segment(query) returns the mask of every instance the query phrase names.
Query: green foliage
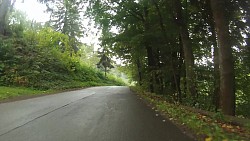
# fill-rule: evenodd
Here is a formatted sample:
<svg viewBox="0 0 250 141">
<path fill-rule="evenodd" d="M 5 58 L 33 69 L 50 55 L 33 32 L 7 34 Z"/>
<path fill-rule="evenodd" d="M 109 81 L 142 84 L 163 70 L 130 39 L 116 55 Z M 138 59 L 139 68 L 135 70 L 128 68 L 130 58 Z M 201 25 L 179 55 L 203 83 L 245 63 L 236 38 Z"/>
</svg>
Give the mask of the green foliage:
<svg viewBox="0 0 250 141">
<path fill-rule="evenodd" d="M 220 110 L 214 114 L 213 117 L 214 119 L 222 121 L 225 121 L 225 115 L 222 115 L 224 114 L 220 111 L 222 110 Z"/>
<path fill-rule="evenodd" d="M 25 39 L 20 39 L 12 38 L 14 39 L 3 40 L 1 45 L 0 51 L 1 56 L 0 67 L 1 81 L 2 85 L 11 85 L 31 87 L 41 89 L 62 89 L 95 85 L 113 85 L 124 85 L 113 78 L 107 79 L 102 73 L 97 71 L 90 67 L 85 66 L 80 60 L 80 58 L 76 56 L 71 57 L 67 51 L 62 52 L 61 49 L 63 46 L 57 45 L 56 42 L 66 42 L 67 38 L 62 38 L 66 36 L 59 34 L 54 34 L 49 32 L 44 36 L 44 31 L 40 31 L 40 32 L 36 34 L 38 36 L 29 36 L 29 33 L 26 33 Z M 32 37 L 33 42 L 37 45 L 31 44 L 27 44 L 26 41 L 31 39 L 28 37 Z M 50 38 L 50 40 L 46 40 L 46 36 Z M 39 39 L 44 37 L 44 40 Z"/>
<path fill-rule="evenodd" d="M 47 28 L 34 28 L 23 30 L 21 36 L 15 36 L 16 30 L 12 30 L 13 36 L 9 38 L 0 38 L 0 85 L 12 86 L 16 86 L 31 87 L 37 89 L 43 90 L 54 89 L 52 90 L 75 88 L 91 86 L 108 85 L 123 85 L 125 84 L 116 79 L 111 77 L 107 79 L 102 73 L 91 67 L 87 66 L 82 61 L 78 54 L 72 54 L 72 45 L 70 40 L 68 36 L 60 32 L 57 32 L 50 28 L 46 27 Z"/>
<path fill-rule="evenodd" d="M 79 50 L 80 43 L 79 39 L 83 36 L 83 29 L 82 25 L 80 11 L 81 13 L 81 1 L 79 0 L 58 0 L 53 3 L 48 3 L 46 4 L 47 8 L 47 11 L 51 14 L 49 24 L 54 29 L 61 32 L 69 37 L 72 51 L 75 53 Z"/>
<path fill-rule="evenodd" d="M 19 96 L 23 96 L 40 94 L 46 94 L 51 92 L 53 91 L 46 91 L 36 90 L 28 88 L 20 87 L 8 87 L 0 86 L 0 100 L 8 99 Z"/>
</svg>

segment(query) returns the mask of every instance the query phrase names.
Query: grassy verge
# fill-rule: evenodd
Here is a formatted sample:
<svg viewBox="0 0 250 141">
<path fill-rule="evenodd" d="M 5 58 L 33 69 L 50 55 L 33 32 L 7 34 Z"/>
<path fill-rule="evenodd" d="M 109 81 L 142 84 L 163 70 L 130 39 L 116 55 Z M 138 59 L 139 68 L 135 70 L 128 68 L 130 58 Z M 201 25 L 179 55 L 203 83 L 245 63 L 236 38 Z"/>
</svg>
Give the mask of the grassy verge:
<svg viewBox="0 0 250 141">
<path fill-rule="evenodd" d="M 3 100 L 7 100 L 24 96 L 29 96 L 46 94 L 55 93 L 63 91 L 68 90 L 79 88 L 84 88 L 94 86 L 102 86 L 125 85 L 123 82 L 118 79 L 113 78 L 111 79 L 101 80 L 100 82 L 90 81 L 85 82 L 75 81 L 60 81 L 46 82 L 39 86 L 41 88 L 37 88 L 23 87 L 13 87 L 15 86 L 8 87 L 4 86 L 0 86 L 0 101 Z"/>
<path fill-rule="evenodd" d="M 20 96 L 27 96 L 41 94 L 45 94 L 53 92 L 52 90 L 43 91 L 41 90 L 35 90 L 30 88 L 20 87 L 12 87 L 0 86 L 0 100 L 9 99 Z"/>
<path fill-rule="evenodd" d="M 132 88 L 137 94 L 148 102 L 165 116 L 169 119 L 171 120 L 178 125 L 187 128 L 196 136 L 198 140 L 213 141 L 228 141 L 235 140 L 246 141 L 250 140 L 250 130 L 249 125 L 246 125 L 242 126 L 228 122 L 227 123 L 224 119 L 224 115 L 220 113 L 216 113 L 215 112 L 213 116 L 209 116 L 199 113 L 200 112 L 195 112 L 183 107 L 184 106 L 169 103 L 165 101 L 164 97 L 145 92 L 142 91 L 138 89 Z"/>
</svg>

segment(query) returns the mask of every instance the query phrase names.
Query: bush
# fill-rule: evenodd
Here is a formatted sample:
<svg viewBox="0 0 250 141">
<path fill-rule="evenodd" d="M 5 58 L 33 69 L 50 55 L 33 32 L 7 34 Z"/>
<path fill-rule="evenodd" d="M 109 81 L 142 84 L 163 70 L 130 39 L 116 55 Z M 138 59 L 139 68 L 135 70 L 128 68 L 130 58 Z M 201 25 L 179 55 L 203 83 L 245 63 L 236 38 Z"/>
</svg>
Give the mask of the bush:
<svg viewBox="0 0 250 141">
<path fill-rule="evenodd" d="M 18 38 L 0 39 L 0 77 L 1 75 L 0 84 L 3 85 L 9 85 L 31 87 L 44 90 L 49 89 L 63 89 L 81 87 L 85 86 L 108 85 L 123 85 L 123 83 L 112 77 L 108 78 L 105 77 L 104 74 L 96 70 L 81 63 L 80 58 L 76 55 L 72 54 L 71 46 L 70 46 L 68 37 L 62 33 L 56 32 L 48 28 L 46 28 L 36 33 L 37 32 L 28 31 L 25 33 L 23 38 Z"/>
</svg>

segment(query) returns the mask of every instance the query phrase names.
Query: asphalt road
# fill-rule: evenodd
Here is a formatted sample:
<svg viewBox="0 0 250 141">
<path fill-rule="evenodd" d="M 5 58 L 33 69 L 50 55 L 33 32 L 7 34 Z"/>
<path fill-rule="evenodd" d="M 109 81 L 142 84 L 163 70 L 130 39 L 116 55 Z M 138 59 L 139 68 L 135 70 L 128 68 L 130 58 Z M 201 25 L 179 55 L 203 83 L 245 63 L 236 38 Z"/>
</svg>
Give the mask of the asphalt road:
<svg viewBox="0 0 250 141">
<path fill-rule="evenodd" d="M 162 116 L 156 116 L 156 113 L 131 92 L 128 87 L 122 87 L 113 86 L 109 87 L 97 87 L 51 95 L 13 102 L 0 104 L 0 141 L 187 141 L 192 140 L 180 131 L 177 127 L 167 120 L 164 123 Z"/>
</svg>

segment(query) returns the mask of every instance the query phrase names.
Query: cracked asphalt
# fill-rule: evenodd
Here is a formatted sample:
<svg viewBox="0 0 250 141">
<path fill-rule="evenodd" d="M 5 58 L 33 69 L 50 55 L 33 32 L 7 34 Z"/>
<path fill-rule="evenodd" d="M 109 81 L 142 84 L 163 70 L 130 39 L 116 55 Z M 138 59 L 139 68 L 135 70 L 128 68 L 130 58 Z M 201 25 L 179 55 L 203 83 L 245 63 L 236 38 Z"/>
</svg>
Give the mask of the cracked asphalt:
<svg viewBox="0 0 250 141">
<path fill-rule="evenodd" d="M 193 139 L 186 135 L 178 128 L 168 120 L 163 121 L 163 117 L 157 116 L 155 112 L 144 103 L 126 87 L 122 86 L 108 86 L 104 87 L 96 87 L 50 95 L 18 101 L 0 104 L 0 141 L 192 141 Z"/>
</svg>

